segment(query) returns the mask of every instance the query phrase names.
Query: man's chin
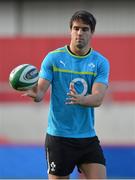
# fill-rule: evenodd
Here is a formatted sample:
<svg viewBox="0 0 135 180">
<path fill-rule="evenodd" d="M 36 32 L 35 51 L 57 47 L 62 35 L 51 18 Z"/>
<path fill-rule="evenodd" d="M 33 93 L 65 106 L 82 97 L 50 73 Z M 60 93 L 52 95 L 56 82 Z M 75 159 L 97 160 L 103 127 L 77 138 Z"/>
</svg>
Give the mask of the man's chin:
<svg viewBox="0 0 135 180">
<path fill-rule="evenodd" d="M 75 46 L 79 49 L 83 49 L 84 45 L 83 47 L 83 44 L 78 44 Z"/>
</svg>

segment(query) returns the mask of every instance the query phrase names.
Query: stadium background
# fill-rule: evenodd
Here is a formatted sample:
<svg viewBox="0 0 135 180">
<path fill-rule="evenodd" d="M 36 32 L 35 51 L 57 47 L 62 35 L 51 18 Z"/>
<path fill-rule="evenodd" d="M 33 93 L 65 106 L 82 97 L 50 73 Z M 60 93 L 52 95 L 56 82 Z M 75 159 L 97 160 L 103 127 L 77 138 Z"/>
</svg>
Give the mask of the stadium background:
<svg viewBox="0 0 135 180">
<path fill-rule="evenodd" d="M 109 178 L 135 178 L 135 70 L 134 72 L 135 64 L 135 1 L 112 1 L 82 0 L 62 1 L 58 0 L 50 1 L 42 0 L 32 1 L 8 1 L 4 0 L 0 2 L 0 178 L 47 178 L 44 149 L 44 132 L 47 126 L 47 116 L 49 100 L 49 91 L 46 96 L 44 102 L 37 104 L 33 103 L 27 98 L 21 97 L 21 94 L 11 89 L 8 83 L 8 77 L 11 70 L 16 66 L 23 63 L 31 63 L 39 68 L 40 64 L 44 57 L 49 51 L 69 43 L 69 20 L 74 11 L 81 9 L 89 10 L 96 16 L 97 24 L 95 35 L 92 44 L 93 48 L 105 55 L 109 59 L 111 66 L 110 86 L 108 90 L 108 93 L 102 106 L 96 109 L 96 126 L 97 132 L 101 140 L 106 158 L 107 162 L 107 172 Z M 79 178 L 76 168 L 71 177 Z"/>
</svg>

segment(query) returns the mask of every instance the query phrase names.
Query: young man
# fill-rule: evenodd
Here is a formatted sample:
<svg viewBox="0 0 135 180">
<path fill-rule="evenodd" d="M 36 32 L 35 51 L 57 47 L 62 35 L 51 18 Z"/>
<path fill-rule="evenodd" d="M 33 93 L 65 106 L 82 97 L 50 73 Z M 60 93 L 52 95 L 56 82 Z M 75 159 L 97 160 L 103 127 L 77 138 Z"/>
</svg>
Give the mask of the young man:
<svg viewBox="0 0 135 180">
<path fill-rule="evenodd" d="M 95 29 L 96 21 L 93 15 L 86 11 L 77 11 L 72 17 L 70 21 L 71 39 L 70 45 L 55 50 L 49 53 L 42 62 L 37 88 L 29 91 L 26 95 L 34 98 L 34 102 L 40 102 L 43 98 L 45 93 L 51 84 L 51 97 L 47 131 L 45 144 L 46 146 L 49 179 L 68 179 L 75 166 L 77 166 L 79 171 L 84 173 L 86 179 L 97 179 L 106 178 L 105 158 L 94 128 L 94 108 L 101 105 L 107 89 L 109 72 L 109 64 L 106 58 L 96 51 L 93 50 L 90 46 L 91 40 Z"/>
</svg>

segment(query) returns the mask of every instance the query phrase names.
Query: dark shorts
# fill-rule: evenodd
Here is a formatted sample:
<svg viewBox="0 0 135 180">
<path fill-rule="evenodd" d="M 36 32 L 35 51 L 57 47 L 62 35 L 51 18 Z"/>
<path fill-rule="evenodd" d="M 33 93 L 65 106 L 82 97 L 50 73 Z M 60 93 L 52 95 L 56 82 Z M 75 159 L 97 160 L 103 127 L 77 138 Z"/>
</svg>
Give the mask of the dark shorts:
<svg viewBox="0 0 135 180">
<path fill-rule="evenodd" d="M 76 165 L 78 165 L 77 166 L 79 170 L 79 166 L 84 163 L 96 163 L 100 164 L 105 165 L 105 160 L 101 146 L 97 136 L 90 138 L 68 138 L 53 136 L 47 134 L 46 137 L 45 146 L 46 150 L 46 154 L 48 165 L 48 173 L 53 175 L 62 176 L 66 176 L 72 173 L 72 172 Z"/>
</svg>

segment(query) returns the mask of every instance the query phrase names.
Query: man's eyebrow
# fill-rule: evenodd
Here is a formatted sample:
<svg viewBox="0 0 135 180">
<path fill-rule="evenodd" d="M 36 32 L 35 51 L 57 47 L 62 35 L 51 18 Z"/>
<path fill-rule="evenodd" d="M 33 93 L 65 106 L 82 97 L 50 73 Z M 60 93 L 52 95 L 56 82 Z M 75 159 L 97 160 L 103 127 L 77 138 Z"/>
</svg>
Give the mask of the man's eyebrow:
<svg viewBox="0 0 135 180">
<path fill-rule="evenodd" d="M 76 25 L 75 25 L 72 27 L 81 27 Z"/>
<path fill-rule="evenodd" d="M 90 28 L 87 26 L 83 26 L 83 27 L 75 25 L 75 26 L 72 27 L 83 28 Z"/>
</svg>

